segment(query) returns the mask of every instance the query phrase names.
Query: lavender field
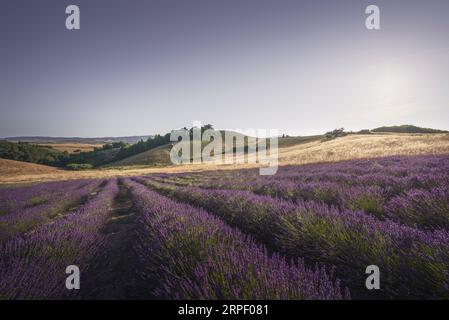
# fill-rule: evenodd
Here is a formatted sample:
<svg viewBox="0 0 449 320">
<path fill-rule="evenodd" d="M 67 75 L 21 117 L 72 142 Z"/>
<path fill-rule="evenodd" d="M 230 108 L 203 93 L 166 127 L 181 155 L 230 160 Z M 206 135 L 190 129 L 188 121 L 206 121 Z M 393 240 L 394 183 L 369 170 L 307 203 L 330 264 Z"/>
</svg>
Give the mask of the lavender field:
<svg viewBox="0 0 449 320">
<path fill-rule="evenodd" d="M 257 169 L 164 174 L 116 179 L 84 180 L 45 183 L 21 187 L 4 187 L 0 189 L 0 299 L 339 299 L 449 299 L 449 155 L 436 156 L 392 157 L 331 163 L 281 167 L 275 176 L 260 176 Z M 81 273 L 80 290 L 68 290 L 65 286 L 65 268 L 70 265 L 78 265 Z M 380 274 L 380 290 L 367 290 L 365 268 L 370 265 L 379 266 Z"/>
</svg>

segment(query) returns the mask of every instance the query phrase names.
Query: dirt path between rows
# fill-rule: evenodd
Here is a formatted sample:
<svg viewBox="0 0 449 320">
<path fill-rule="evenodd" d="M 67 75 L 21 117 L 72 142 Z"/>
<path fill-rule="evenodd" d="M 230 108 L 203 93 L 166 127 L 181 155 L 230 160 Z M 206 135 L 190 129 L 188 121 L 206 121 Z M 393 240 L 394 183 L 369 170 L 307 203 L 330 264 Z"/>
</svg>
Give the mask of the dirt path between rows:
<svg viewBox="0 0 449 320">
<path fill-rule="evenodd" d="M 138 265 L 138 258 L 133 249 L 134 244 L 137 239 L 135 228 L 136 213 L 133 209 L 132 199 L 129 191 L 123 184 L 119 183 L 120 191 L 114 202 L 111 218 L 104 228 L 103 232 L 108 235 L 106 250 L 100 258 L 97 267 L 84 277 L 87 288 L 81 298 L 92 299 L 141 299 L 148 298 L 148 290 L 142 287 L 142 282 L 139 278 L 136 270 Z"/>
</svg>

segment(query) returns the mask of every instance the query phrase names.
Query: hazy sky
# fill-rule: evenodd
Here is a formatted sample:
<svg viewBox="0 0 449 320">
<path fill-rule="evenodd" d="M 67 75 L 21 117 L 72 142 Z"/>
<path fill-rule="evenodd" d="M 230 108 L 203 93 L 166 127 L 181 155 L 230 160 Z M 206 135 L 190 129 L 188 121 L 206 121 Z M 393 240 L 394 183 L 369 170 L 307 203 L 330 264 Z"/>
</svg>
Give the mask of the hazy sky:
<svg viewBox="0 0 449 320">
<path fill-rule="evenodd" d="M 449 0 L 400 1 L 326 0 L 303 1 L 297 0 L 129 0 L 125 1 L 71 0 L 36 1 L 0 0 L 0 137 L 22 135 L 81 136 L 116 136 L 161 133 L 191 124 L 195 120 L 213 124 L 219 128 L 276 128 L 288 134 L 316 134 L 341 126 L 354 130 L 384 125 L 407 124 L 449 129 Z M 81 11 L 81 30 L 71 32 L 65 28 L 65 6 L 78 3 Z M 369 4 L 379 5 L 381 12 L 381 30 L 375 31 L 365 29 L 365 7 Z"/>
</svg>

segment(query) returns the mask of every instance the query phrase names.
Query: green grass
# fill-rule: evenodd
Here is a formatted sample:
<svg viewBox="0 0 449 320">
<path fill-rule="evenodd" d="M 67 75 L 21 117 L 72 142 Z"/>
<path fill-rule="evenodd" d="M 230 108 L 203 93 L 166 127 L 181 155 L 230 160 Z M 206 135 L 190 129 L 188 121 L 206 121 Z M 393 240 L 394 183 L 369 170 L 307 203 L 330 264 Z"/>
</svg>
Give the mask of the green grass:
<svg viewBox="0 0 449 320">
<path fill-rule="evenodd" d="M 48 201 L 48 199 L 44 197 L 40 196 L 37 196 L 30 199 L 28 207 L 32 207 L 47 203 Z"/>
</svg>

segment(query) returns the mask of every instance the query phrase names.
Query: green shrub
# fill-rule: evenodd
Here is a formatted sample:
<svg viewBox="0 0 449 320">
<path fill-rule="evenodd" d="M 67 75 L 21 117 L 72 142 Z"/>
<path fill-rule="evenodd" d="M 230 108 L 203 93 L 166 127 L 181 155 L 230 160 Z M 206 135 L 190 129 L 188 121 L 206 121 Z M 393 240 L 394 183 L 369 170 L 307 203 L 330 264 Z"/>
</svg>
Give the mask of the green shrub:
<svg viewBox="0 0 449 320">
<path fill-rule="evenodd" d="M 47 198 L 43 197 L 36 196 L 36 197 L 31 198 L 30 201 L 29 206 L 39 206 L 37 205 L 45 204 L 48 200 Z"/>
<path fill-rule="evenodd" d="M 66 167 L 71 170 L 77 171 L 82 170 L 88 170 L 93 168 L 94 167 L 90 164 L 83 164 L 71 163 L 66 166 Z"/>
<path fill-rule="evenodd" d="M 343 127 L 341 128 L 335 129 L 332 131 L 326 132 L 325 135 L 325 139 L 329 140 L 334 139 L 338 137 L 342 137 L 347 135 L 347 132 L 345 132 Z"/>
</svg>

